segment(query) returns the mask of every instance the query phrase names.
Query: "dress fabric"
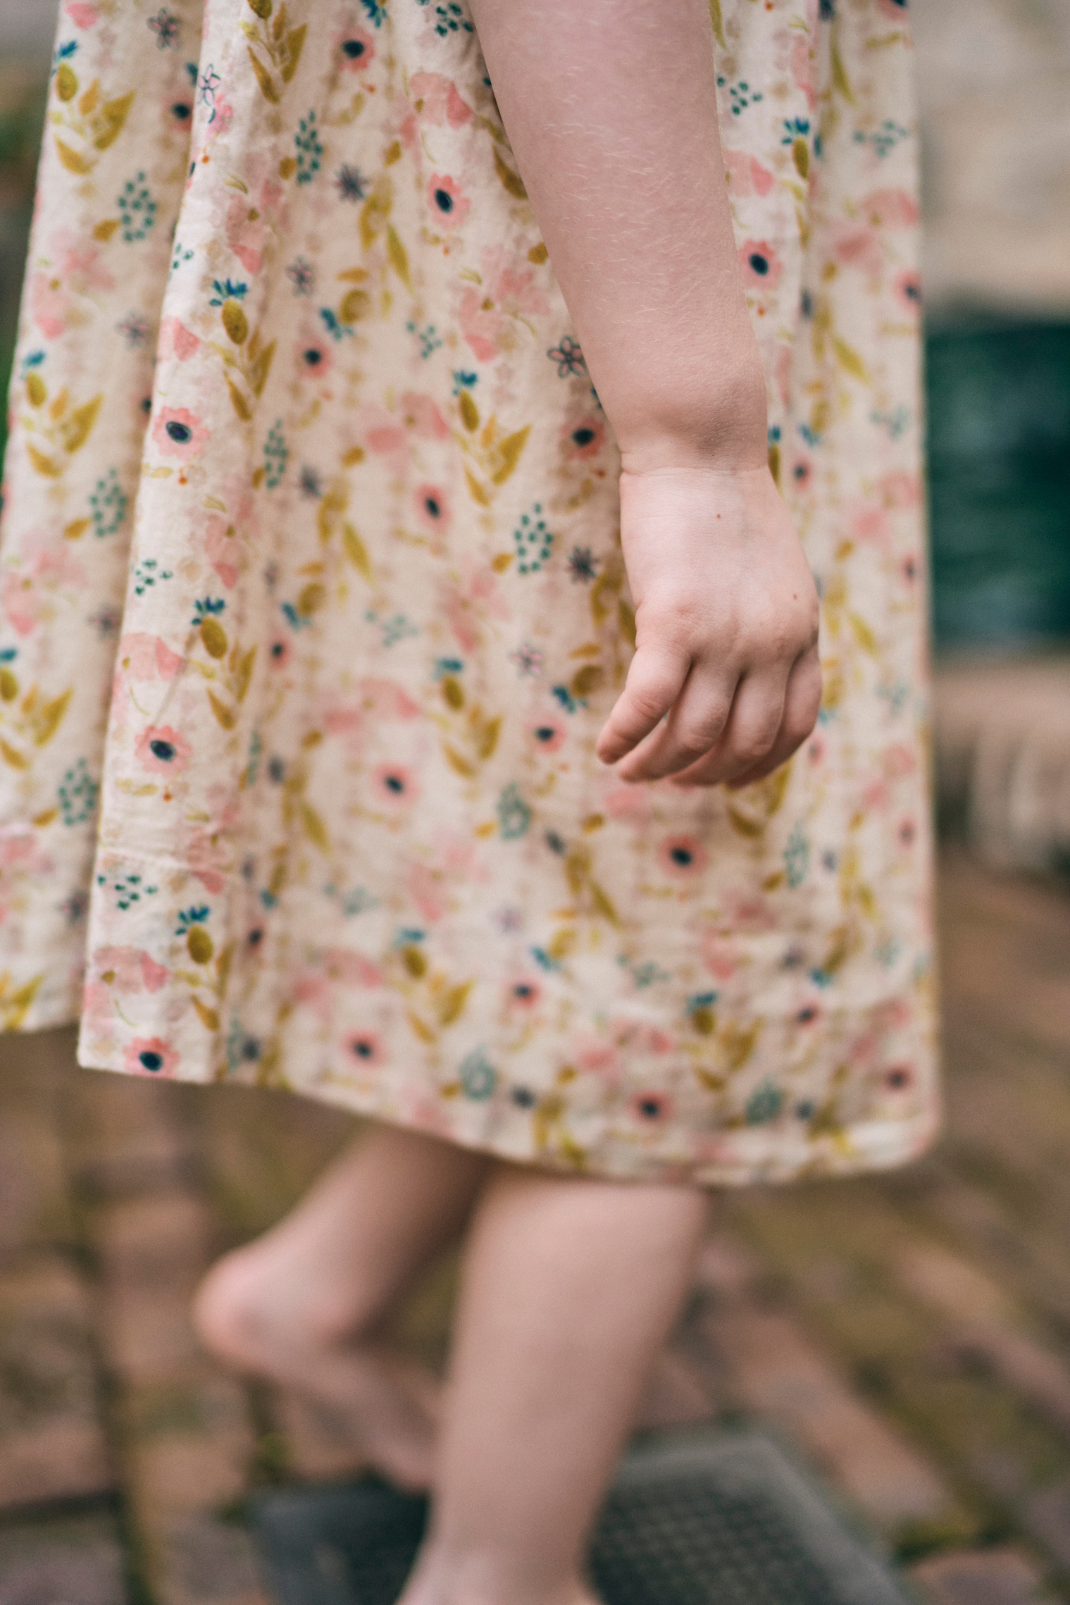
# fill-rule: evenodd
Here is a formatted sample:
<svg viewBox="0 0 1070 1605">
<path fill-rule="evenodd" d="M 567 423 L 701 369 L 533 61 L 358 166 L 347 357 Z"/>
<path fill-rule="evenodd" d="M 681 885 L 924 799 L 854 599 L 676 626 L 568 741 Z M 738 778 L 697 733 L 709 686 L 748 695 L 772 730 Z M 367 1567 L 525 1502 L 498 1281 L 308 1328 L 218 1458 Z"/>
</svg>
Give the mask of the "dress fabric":
<svg viewBox="0 0 1070 1605">
<path fill-rule="evenodd" d="M 27 1030 L 79 1019 L 82 1064 L 158 1077 L 277 1085 L 508 1157 L 625 1178 L 731 1183 L 890 1166 L 921 1151 L 936 1125 L 918 349 L 916 142 L 906 6 L 891 0 L 711 0 L 722 138 L 742 272 L 768 378 L 771 463 L 820 583 L 825 697 L 818 730 L 788 766 L 740 793 L 621 784 L 592 754 L 633 652 L 634 620 L 619 546 L 618 456 L 507 141 L 468 11 L 453 0 L 64 0 L 58 37 L 14 380 L 0 569 L 0 1025 Z"/>
</svg>

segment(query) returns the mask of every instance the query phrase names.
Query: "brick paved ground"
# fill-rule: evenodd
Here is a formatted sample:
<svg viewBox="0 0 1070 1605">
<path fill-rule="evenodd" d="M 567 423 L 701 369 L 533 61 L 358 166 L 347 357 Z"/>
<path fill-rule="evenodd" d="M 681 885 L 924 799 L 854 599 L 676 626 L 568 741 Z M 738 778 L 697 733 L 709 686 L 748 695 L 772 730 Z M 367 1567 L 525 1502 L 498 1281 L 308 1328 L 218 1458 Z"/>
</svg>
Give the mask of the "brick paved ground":
<svg viewBox="0 0 1070 1605">
<path fill-rule="evenodd" d="M 649 1425 L 710 1418 L 763 1420 L 823 1474 L 849 1511 L 880 1536 L 935 1605 L 1021 1605 L 1070 1597 L 1070 898 L 1046 883 L 999 877 L 950 851 L 941 872 L 949 1127 L 939 1151 L 913 1169 L 866 1181 L 736 1193 L 718 1202 L 688 1311 L 653 1383 L 644 1414 Z M 240 1508 L 251 1485 L 359 1470 L 359 1456 L 339 1421 L 222 1373 L 199 1352 L 187 1322 L 188 1295 L 213 1255 L 274 1220 L 354 1129 L 345 1117 L 277 1094 L 175 1087 L 76 1070 L 69 1032 L 0 1040 L 0 1605 L 267 1605 Z M 436 1363 L 442 1360 L 452 1277 L 448 1263 L 434 1272 L 397 1321 L 401 1340 Z"/>
</svg>

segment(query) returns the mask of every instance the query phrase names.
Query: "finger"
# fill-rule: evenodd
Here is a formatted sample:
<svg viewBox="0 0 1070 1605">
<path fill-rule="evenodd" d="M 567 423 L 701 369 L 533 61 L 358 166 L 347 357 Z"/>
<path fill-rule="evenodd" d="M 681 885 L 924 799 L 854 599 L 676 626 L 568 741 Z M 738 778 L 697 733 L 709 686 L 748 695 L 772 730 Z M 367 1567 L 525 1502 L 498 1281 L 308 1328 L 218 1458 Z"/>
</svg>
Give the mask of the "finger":
<svg viewBox="0 0 1070 1605">
<path fill-rule="evenodd" d="M 665 722 L 657 728 L 632 752 L 618 770 L 622 780 L 657 780 L 686 768 L 710 751 L 717 743 L 729 720 L 735 685 L 695 662 Z"/>
<path fill-rule="evenodd" d="M 674 778 L 678 784 L 715 785 L 761 764 L 769 755 L 778 736 L 783 719 L 786 693 L 786 677 L 767 672 L 759 675 L 745 677 L 738 686 L 728 722 L 715 748 Z"/>
<path fill-rule="evenodd" d="M 632 659 L 624 689 L 610 713 L 596 743 L 596 755 L 606 764 L 616 763 L 654 729 L 676 700 L 685 681 L 690 664 L 686 655 L 640 648 Z"/>
<path fill-rule="evenodd" d="M 812 734 L 820 707 L 822 688 L 820 664 L 815 650 L 798 661 L 793 670 L 785 700 L 785 710 L 780 732 L 768 757 L 761 763 L 726 782 L 729 789 L 736 790 L 765 778 L 787 761 Z"/>
<path fill-rule="evenodd" d="M 821 698 L 821 675 L 817 652 L 813 649 L 794 664 L 786 689 L 781 724 L 770 750 L 762 760 L 730 775 L 726 775 L 724 762 L 720 754 L 711 754 L 709 760 L 676 777 L 677 784 L 713 786 L 723 781 L 732 790 L 755 783 L 781 766 L 811 734 L 816 720 Z"/>
</svg>

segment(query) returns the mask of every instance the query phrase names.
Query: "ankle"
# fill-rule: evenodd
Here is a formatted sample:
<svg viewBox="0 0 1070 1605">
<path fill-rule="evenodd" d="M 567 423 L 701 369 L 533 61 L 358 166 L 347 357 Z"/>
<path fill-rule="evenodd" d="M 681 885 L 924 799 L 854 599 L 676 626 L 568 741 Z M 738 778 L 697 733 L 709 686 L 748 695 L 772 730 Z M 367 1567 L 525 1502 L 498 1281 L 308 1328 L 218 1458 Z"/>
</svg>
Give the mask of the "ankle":
<svg viewBox="0 0 1070 1605">
<path fill-rule="evenodd" d="M 398 1605 L 598 1605 L 597 1598 L 575 1570 L 569 1569 L 557 1576 L 547 1575 L 543 1565 L 526 1566 L 522 1557 L 485 1550 L 450 1554 L 433 1544 L 425 1545 Z"/>
</svg>

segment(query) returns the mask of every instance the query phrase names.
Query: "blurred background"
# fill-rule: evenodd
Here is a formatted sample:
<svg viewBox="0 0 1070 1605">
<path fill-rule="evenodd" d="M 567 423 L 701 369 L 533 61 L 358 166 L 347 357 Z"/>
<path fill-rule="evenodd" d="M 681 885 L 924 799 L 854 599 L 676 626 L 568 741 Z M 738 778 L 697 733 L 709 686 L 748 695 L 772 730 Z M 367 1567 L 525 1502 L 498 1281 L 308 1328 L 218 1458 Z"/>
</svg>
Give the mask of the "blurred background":
<svg viewBox="0 0 1070 1605">
<path fill-rule="evenodd" d="M 719 1205 L 690 1305 L 652 1384 L 645 1421 L 759 1420 L 788 1442 L 935 1605 L 1029 1605 L 1070 1598 L 1070 797 L 1070 0 L 914 0 L 926 225 L 927 376 L 936 659 L 935 724 L 948 1128 L 936 1153 L 905 1172 L 843 1184 L 738 1193 Z M 0 1605 L 267 1605 L 241 1508 L 250 1488 L 349 1473 L 361 1460 L 345 1422 L 219 1372 L 197 1349 L 185 1315 L 191 1290 L 213 1256 L 277 1219 L 354 1127 L 325 1108 L 263 1092 L 192 1090 L 76 1071 L 71 1033 L 0 1039 Z M 53 32 L 54 0 L 0 0 L 0 382 L 6 390 Z M 438 1365 L 443 1357 L 453 1267 L 439 1266 L 398 1319 L 399 1340 Z"/>
</svg>

